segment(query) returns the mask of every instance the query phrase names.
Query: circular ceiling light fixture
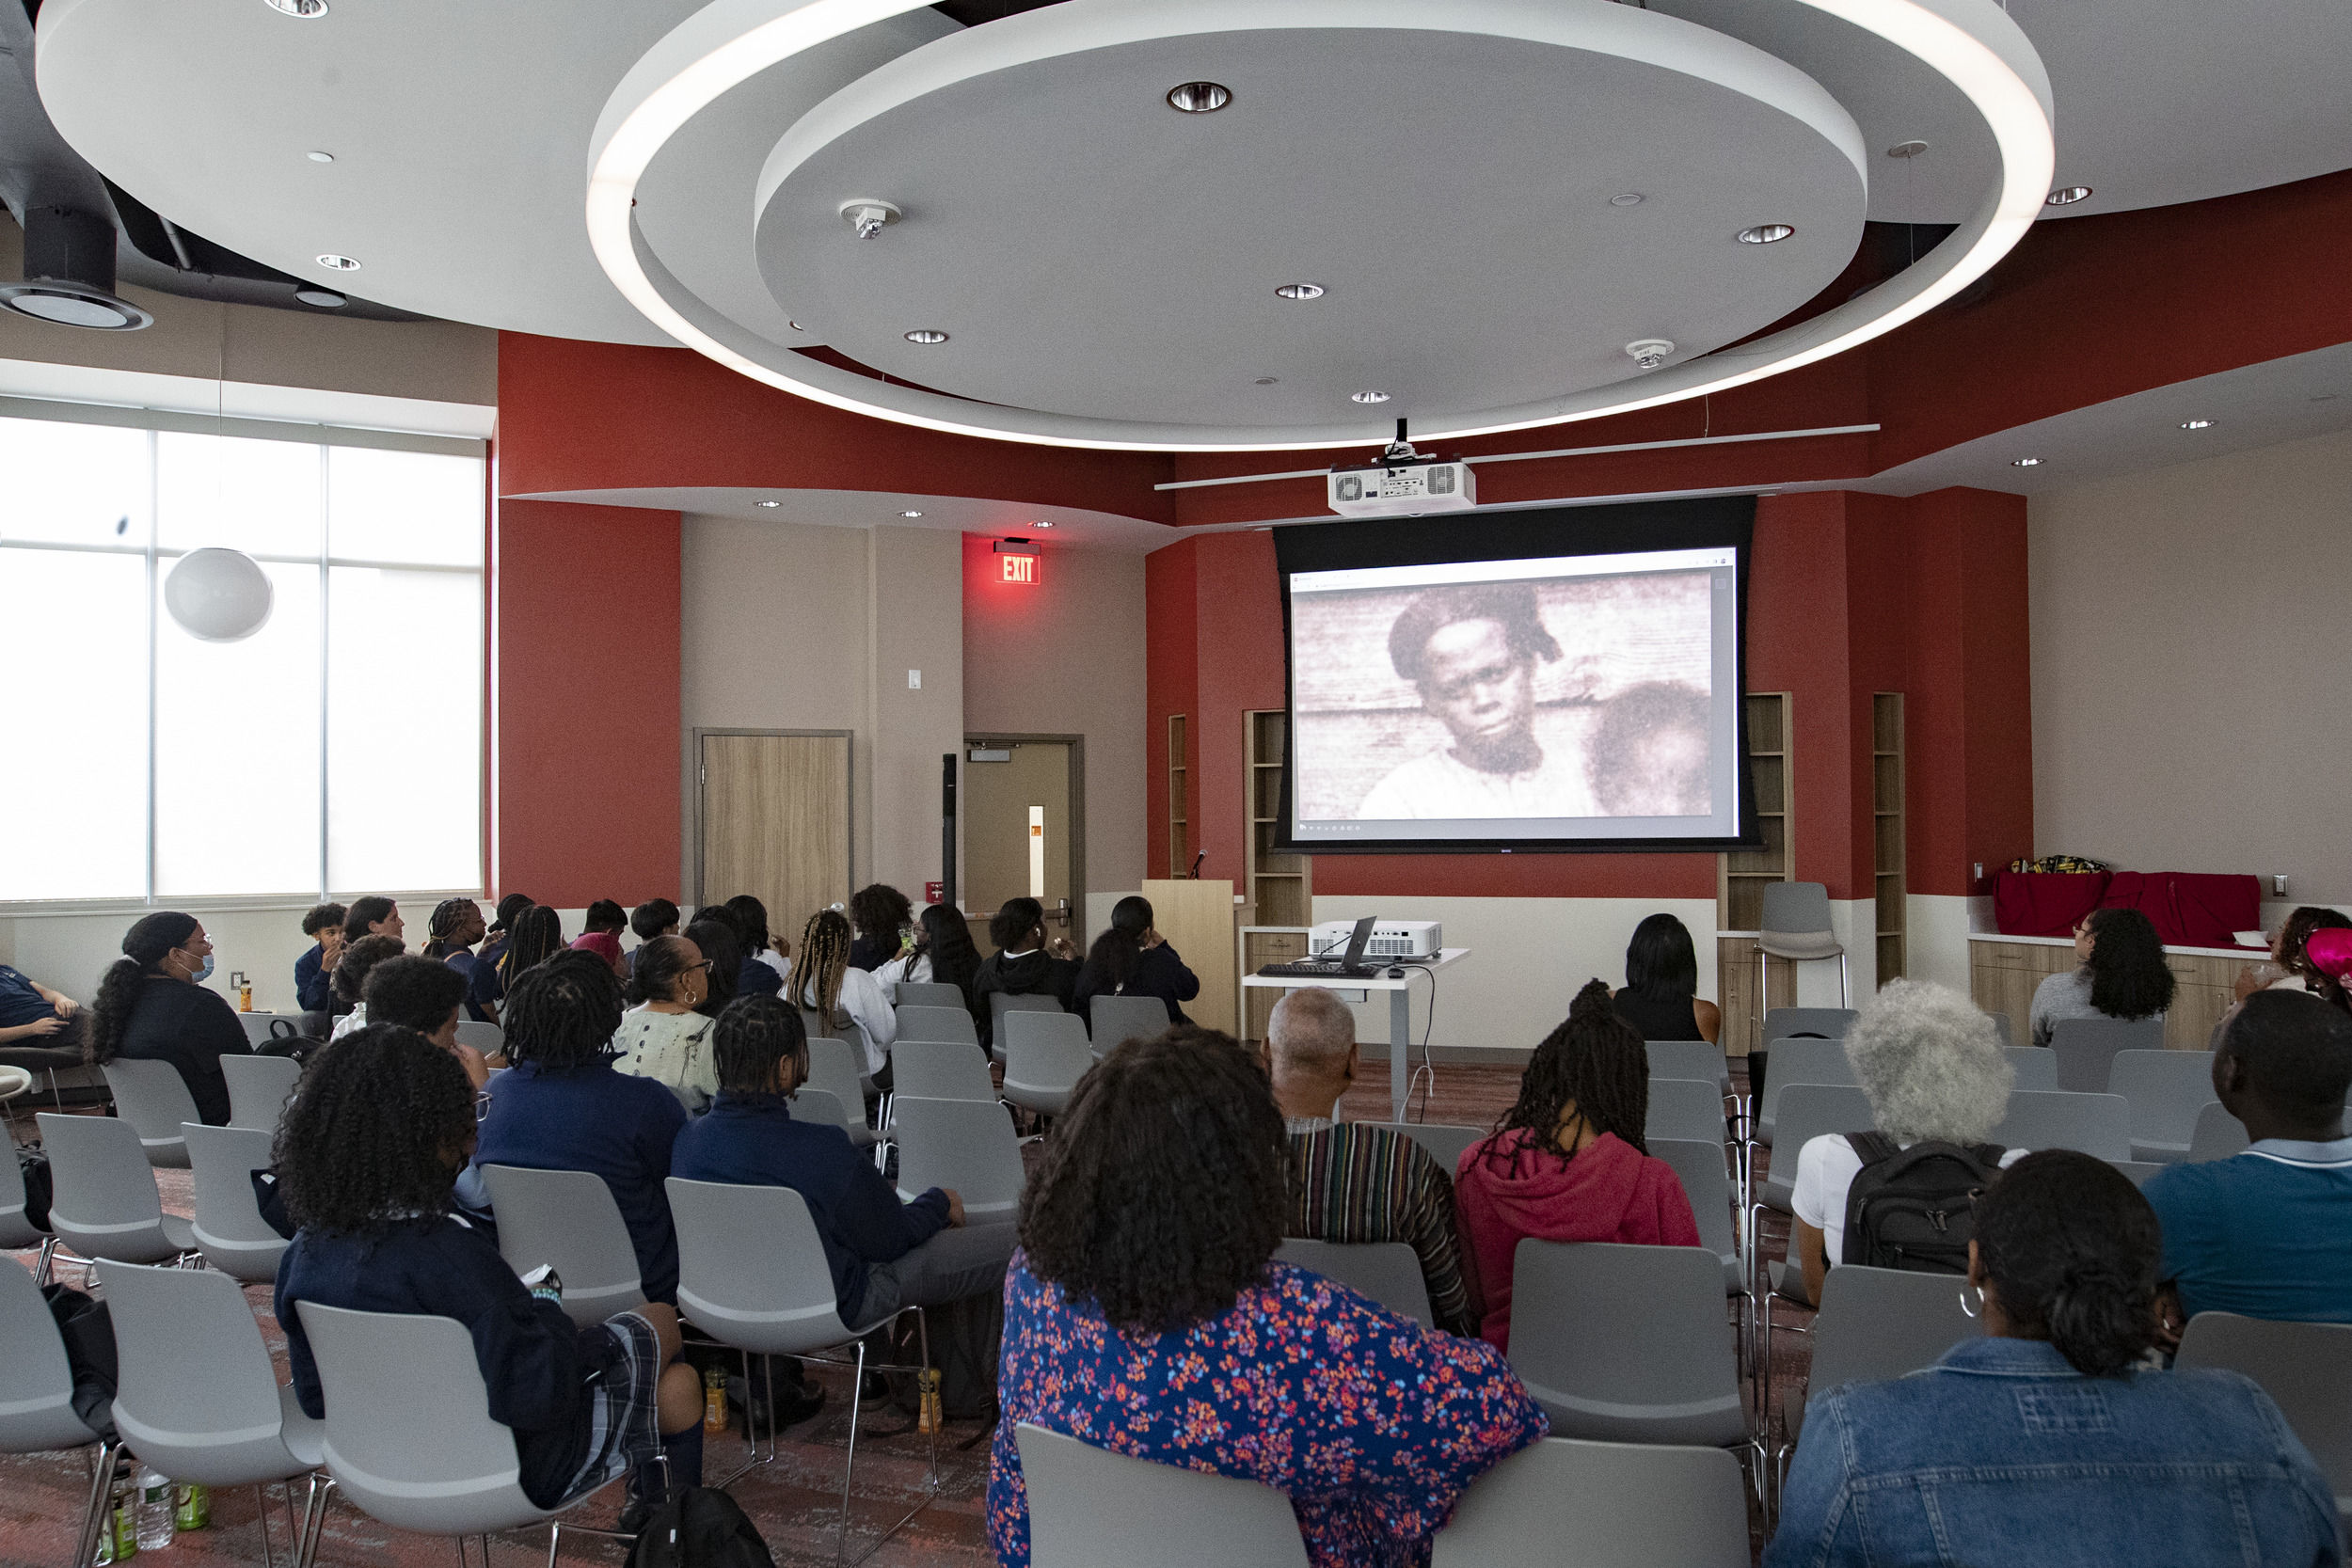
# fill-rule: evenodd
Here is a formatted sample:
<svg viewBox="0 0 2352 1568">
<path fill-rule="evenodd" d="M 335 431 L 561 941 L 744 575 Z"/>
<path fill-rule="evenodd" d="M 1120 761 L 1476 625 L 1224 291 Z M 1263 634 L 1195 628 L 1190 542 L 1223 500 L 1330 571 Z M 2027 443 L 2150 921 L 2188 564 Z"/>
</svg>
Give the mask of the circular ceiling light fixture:
<svg viewBox="0 0 2352 1568">
<path fill-rule="evenodd" d="M 1742 230 L 1736 237 L 1740 243 L 1752 245 L 1762 245 L 1775 244 L 1793 236 L 1796 231 L 1793 226 L 1783 223 L 1770 223 Z"/>
<path fill-rule="evenodd" d="M 274 589 L 268 575 L 251 557 L 234 549 L 209 547 L 193 550 L 174 564 L 164 582 L 166 607 L 175 624 L 200 641 L 221 642 L 241 641 L 260 630 L 269 620 L 274 603 Z"/>
<path fill-rule="evenodd" d="M 1907 161 L 1917 157 L 1930 150 L 1930 143 L 1922 139 L 1914 138 L 1899 142 L 1886 149 L 1885 155 L 1892 159 Z"/>
<path fill-rule="evenodd" d="M 1221 110 L 1231 103 L 1232 95 L 1228 87 L 1218 83 L 1207 81 L 1196 81 L 1182 84 L 1169 89 L 1165 99 L 1170 107 L 1186 114 L 1207 114 Z"/>
<path fill-rule="evenodd" d="M 2211 428 L 2217 421 L 2206 419 L 2192 419 L 2181 422 L 2180 428 L 2185 431 L 2197 431 Z"/>
<path fill-rule="evenodd" d="M 319 266 L 332 271 L 350 272 L 359 270 L 361 262 L 347 256 L 332 253 L 323 253 L 314 258 Z"/>
<path fill-rule="evenodd" d="M 765 499 L 755 501 L 755 506 L 761 509 L 774 509 L 783 506 L 781 500 L 772 499 Z"/>
<path fill-rule="evenodd" d="M 941 330 L 925 328 L 907 331 L 903 336 L 907 341 L 920 345 L 935 345 L 949 341 L 949 334 Z"/>
<path fill-rule="evenodd" d="M 1375 389 L 1365 389 L 1351 394 L 1351 402 L 1361 404 L 1378 404 L 1391 401 L 1391 394 L 1385 391 Z"/>
<path fill-rule="evenodd" d="M 0 284 L 0 304 L 17 313 L 57 325 L 105 331 L 132 331 L 152 325 L 153 315 L 109 292 L 65 280 L 37 279 Z"/>
<path fill-rule="evenodd" d="M 898 514 L 901 518 L 914 519 L 920 518 L 926 515 L 922 511 L 909 509 L 902 510 Z"/>
<path fill-rule="evenodd" d="M 2042 465 L 2045 460 L 2040 457 L 2029 456 L 2017 459 L 2011 461 L 2011 466 L 2021 467 L 2030 467 Z"/>
<path fill-rule="evenodd" d="M 1322 297 L 1327 292 L 1324 286 L 1317 283 L 1301 281 L 1283 284 L 1277 287 L 1274 292 L 1282 298 L 1294 300 L 1311 300 Z"/>
<path fill-rule="evenodd" d="M 2053 189 L 2045 198 L 2045 204 L 2052 207 L 2071 206 L 2089 198 L 2093 193 L 2092 188 L 2081 184 Z"/>
<path fill-rule="evenodd" d="M 1610 204 L 1614 207 L 1628 208 L 1639 205 L 1645 199 L 1642 192 L 1624 192 L 1610 198 Z"/>
<path fill-rule="evenodd" d="M 963 397 L 810 359 L 731 324 L 663 265 L 632 213 L 641 186 L 661 151 L 730 91 L 783 63 L 872 24 L 924 8 L 925 0 L 744 0 L 695 9 L 641 56 L 607 98 L 589 148 L 584 220 L 598 264 L 626 299 L 671 339 L 752 379 L 833 407 L 945 433 L 1080 449 L 1216 451 L 1309 450 L 1383 436 L 1365 420 L 1274 427 L 1056 412 Z M 1425 436 L 1439 439 L 1543 427 L 1655 407 L 1751 384 L 1836 356 L 1919 318 L 1973 284 L 2012 249 L 2042 213 L 2056 165 L 2047 71 L 2026 35 L 1994 0 L 1787 0 L 1849 24 L 1914 59 L 1963 98 L 1994 149 L 1998 171 L 1970 214 L 1922 261 L 1825 312 L 1741 343 L 1736 355 L 1697 354 L 1655 374 L 1426 418 Z M 1736 93 L 1738 81 L 1779 81 L 1819 111 L 1803 122 L 1861 167 L 1866 154 L 1851 115 L 1798 67 L 1730 37 L 1629 7 L 1522 8 L 1489 0 L 1457 0 L 1340 24 L 1500 38 L 1616 55 L 1630 66 L 1676 71 Z M 961 83 L 974 74 L 981 40 L 999 52 L 1024 39 L 1037 59 L 1067 53 L 1075 7 L 1048 7 L 930 43 L 862 78 L 852 88 L 868 116 Z M 1245 7 L 1087 8 L 1088 49 L 1278 28 L 1317 31 L 1334 26 L 1332 8 L 1287 0 L 1256 0 Z M 762 202 L 796 166 L 777 154 L 807 155 L 824 145 L 814 129 L 779 144 L 762 176 Z"/>
<path fill-rule="evenodd" d="M 324 165 L 335 163 L 335 156 L 332 152 L 323 150 L 314 150 L 308 152 L 306 156 L 310 161 Z"/>
<path fill-rule="evenodd" d="M 294 289 L 294 296 L 298 302 L 323 309 L 340 309 L 347 303 L 347 296 L 339 292 L 318 286 L 306 285 Z"/>
<path fill-rule="evenodd" d="M 270 8 L 287 16 L 306 20 L 315 20 L 326 14 L 329 8 L 326 0 L 263 0 Z"/>
</svg>

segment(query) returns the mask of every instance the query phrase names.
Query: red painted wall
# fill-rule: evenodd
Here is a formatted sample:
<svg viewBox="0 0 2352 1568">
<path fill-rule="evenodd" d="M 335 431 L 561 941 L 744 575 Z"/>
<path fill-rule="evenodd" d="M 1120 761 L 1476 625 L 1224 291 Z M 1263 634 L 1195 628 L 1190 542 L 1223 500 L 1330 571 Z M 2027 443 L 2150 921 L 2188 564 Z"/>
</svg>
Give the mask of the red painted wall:
<svg viewBox="0 0 2352 1568">
<path fill-rule="evenodd" d="M 492 633 L 493 646 L 491 890 L 495 896 L 520 890 L 543 904 L 577 908 L 606 896 L 628 905 L 653 896 L 677 896 L 680 866 L 680 518 L 676 513 L 510 499 L 500 502 L 493 522 Z"/>
<path fill-rule="evenodd" d="M 1147 718 L 1146 726 L 1146 811 L 1147 877 L 1165 878 L 1184 873 L 1187 865 L 1171 865 L 1169 820 L 1170 768 L 1181 763 L 1192 777 L 1198 755 L 1190 726 L 1199 706 L 1198 538 L 1187 538 L 1146 557 Z M 1184 758 L 1171 760 L 1169 716 L 1186 715 L 1187 734 Z"/>
</svg>

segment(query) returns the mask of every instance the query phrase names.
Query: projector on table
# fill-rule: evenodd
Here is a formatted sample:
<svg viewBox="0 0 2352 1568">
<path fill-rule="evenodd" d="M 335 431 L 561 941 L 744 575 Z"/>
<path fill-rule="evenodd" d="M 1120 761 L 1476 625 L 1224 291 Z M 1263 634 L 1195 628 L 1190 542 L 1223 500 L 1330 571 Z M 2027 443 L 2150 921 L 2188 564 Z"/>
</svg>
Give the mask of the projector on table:
<svg viewBox="0 0 2352 1568">
<path fill-rule="evenodd" d="M 1365 959 L 1409 958 L 1436 958 L 1442 946 L 1441 923 L 1422 921 L 1377 921 L 1364 953 Z M 1353 934 L 1354 921 L 1322 922 L 1312 928 L 1310 941 L 1310 956 L 1343 956 Z"/>
<path fill-rule="evenodd" d="M 1467 463 L 1418 453 L 1405 436 L 1405 421 L 1400 419 L 1397 439 L 1386 448 L 1381 460 L 1374 464 L 1333 467 L 1327 476 L 1327 501 L 1332 513 L 1352 516 L 1392 516 L 1472 509 L 1476 504 L 1474 473 Z"/>
</svg>

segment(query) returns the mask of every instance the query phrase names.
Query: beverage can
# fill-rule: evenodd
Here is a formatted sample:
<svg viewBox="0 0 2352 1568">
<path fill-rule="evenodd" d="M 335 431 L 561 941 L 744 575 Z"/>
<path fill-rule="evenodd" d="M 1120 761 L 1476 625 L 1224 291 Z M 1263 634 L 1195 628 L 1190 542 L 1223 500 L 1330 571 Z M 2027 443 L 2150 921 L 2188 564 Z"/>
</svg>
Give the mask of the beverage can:
<svg viewBox="0 0 2352 1568">
<path fill-rule="evenodd" d="M 920 1400 L 917 1431 L 923 1433 L 934 1433 L 940 1431 L 944 1423 L 941 1386 L 941 1374 L 938 1370 L 926 1368 L 919 1373 Z"/>
<path fill-rule="evenodd" d="M 714 1365 L 704 1370 L 705 1402 L 704 1430 L 709 1433 L 724 1433 L 728 1425 L 727 1376 L 723 1369 Z"/>
<path fill-rule="evenodd" d="M 116 1490 L 111 1513 L 110 1535 L 113 1560 L 119 1562 L 137 1555 L 138 1546 L 133 1492 L 128 1482 L 119 1484 Z"/>
<path fill-rule="evenodd" d="M 175 1486 L 174 1524 L 177 1530 L 182 1532 L 204 1528 L 209 1526 L 210 1514 L 209 1489 L 200 1483 L 183 1483 Z"/>
</svg>

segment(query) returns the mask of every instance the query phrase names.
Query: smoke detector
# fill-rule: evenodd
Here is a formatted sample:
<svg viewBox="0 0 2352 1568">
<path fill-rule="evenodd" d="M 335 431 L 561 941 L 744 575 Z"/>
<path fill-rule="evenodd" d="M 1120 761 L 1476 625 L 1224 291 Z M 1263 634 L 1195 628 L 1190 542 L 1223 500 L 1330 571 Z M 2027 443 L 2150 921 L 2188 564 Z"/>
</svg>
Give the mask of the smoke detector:
<svg viewBox="0 0 2352 1568">
<path fill-rule="evenodd" d="M 1641 371 L 1649 372 L 1662 367 L 1666 360 L 1675 351 L 1676 346 L 1672 341 L 1660 339 L 1635 341 L 1626 345 L 1624 352 L 1633 358 Z"/>
<path fill-rule="evenodd" d="M 877 236 L 884 227 L 900 221 L 903 214 L 896 204 L 876 198 L 853 198 L 841 204 L 837 212 L 851 226 L 860 240 L 869 240 Z"/>
<path fill-rule="evenodd" d="M 24 281 L 0 284 L 0 304 L 18 313 L 57 325 L 104 331 L 135 331 L 152 324 L 152 314 L 115 294 L 117 233 L 111 220 L 102 215 L 61 207 L 27 207 L 24 214 Z"/>
</svg>

